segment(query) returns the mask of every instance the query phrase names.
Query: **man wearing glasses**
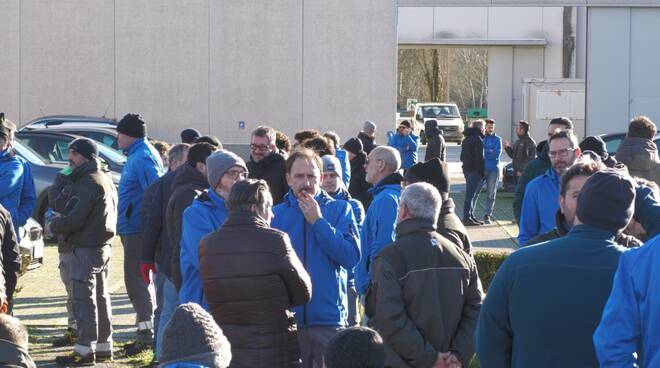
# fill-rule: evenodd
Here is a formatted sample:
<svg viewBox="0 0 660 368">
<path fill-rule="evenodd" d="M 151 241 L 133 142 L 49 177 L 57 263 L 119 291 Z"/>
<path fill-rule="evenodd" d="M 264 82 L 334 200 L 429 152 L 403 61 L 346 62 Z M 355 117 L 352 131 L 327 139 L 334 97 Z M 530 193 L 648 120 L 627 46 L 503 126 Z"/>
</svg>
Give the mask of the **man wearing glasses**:
<svg viewBox="0 0 660 368">
<path fill-rule="evenodd" d="M 228 212 L 225 202 L 234 184 L 238 181 L 247 178 L 247 168 L 243 160 L 234 153 L 224 150 L 219 150 L 210 155 L 206 160 L 207 176 L 210 187 L 204 192 L 194 199 L 191 205 L 184 211 L 182 225 L 182 236 L 180 244 L 180 267 L 182 280 L 179 292 L 179 302 L 182 304 L 190 302 L 196 303 L 208 310 L 208 304 L 203 294 L 198 253 L 199 242 L 205 236 L 220 228 L 226 219 Z"/>
<path fill-rule="evenodd" d="M 577 139 L 571 131 L 564 131 L 553 134 L 548 141 L 548 156 L 552 166 L 542 175 L 531 181 L 527 186 L 522 204 L 519 235 L 518 240 L 520 246 L 524 245 L 531 239 L 554 228 L 555 224 L 555 215 L 559 208 L 558 198 L 559 194 L 559 183 L 561 175 L 571 167 L 581 153 Z"/>
<path fill-rule="evenodd" d="M 284 196 L 288 191 L 288 185 L 286 179 L 286 171 L 285 158 L 277 152 L 276 141 L 276 131 L 272 128 L 268 126 L 259 126 L 252 132 L 250 148 L 250 161 L 246 162 L 250 178 L 258 179 L 262 179 L 267 182 L 273 201 L 273 206 L 282 202 Z"/>
</svg>

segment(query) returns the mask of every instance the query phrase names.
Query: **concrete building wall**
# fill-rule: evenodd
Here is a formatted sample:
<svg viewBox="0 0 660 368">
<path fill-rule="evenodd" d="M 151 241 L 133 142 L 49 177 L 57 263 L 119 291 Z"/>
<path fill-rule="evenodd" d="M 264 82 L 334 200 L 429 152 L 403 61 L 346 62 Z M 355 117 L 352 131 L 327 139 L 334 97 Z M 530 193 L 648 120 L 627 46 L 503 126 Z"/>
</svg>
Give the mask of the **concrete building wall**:
<svg viewBox="0 0 660 368">
<path fill-rule="evenodd" d="M 587 94 L 586 130 L 588 135 L 612 132 L 626 132 L 628 122 L 633 116 L 641 114 L 646 115 L 656 122 L 660 121 L 660 75 L 657 71 L 657 62 L 660 52 L 656 46 L 660 43 L 660 8 L 588 8 L 588 17 Z"/>
<path fill-rule="evenodd" d="M 347 1 L 291 0 L 257 1 L 193 0 L 183 3 L 171 0 L 101 0 L 92 2 L 81 0 L 9 0 L 0 2 L 0 49 L 4 50 L 0 64 L 0 109 L 10 118 L 24 124 L 39 116 L 54 114 L 89 114 L 120 118 L 127 112 L 139 112 L 147 119 L 151 136 L 175 142 L 182 127 L 192 127 L 217 136 L 226 143 L 248 143 L 250 131 L 260 122 L 266 122 L 290 135 L 302 128 L 333 129 L 346 138 L 356 134 L 364 120 L 372 120 L 382 125 L 380 141 L 384 141 L 384 131 L 394 124 L 396 94 L 396 2 L 392 0 Z"/>
</svg>

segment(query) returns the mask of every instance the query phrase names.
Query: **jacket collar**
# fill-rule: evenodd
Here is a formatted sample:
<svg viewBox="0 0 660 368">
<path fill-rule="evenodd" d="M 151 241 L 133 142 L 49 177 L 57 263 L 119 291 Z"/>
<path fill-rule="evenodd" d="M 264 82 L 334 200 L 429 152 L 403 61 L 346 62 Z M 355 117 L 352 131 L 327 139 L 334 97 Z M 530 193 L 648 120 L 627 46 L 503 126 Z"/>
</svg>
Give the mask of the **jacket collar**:
<svg viewBox="0 0 660 368">
<path fill-rule="evenodd" d="M 399 172 L 394 172 L 396 173 L 391 174 L 383 179 L 367 191 L 373 195 L 375 195 L 380 192 L 386 188 L 391 188 L 396 189 L 396 186 L 400 191 L 401 186 L 401 182 L 405 180 Z"/>
<path fill-rule="evenodd" d="M 89 174 L 95 172 L 99 170 L 99 163 L 98 159 L 93 159 L 74 169 L 70 177 L 72 181 L 76 182 L 81 179 L 84 175 Z"/>
<path fill-rule="evenodd" d="M 124 149 L 124 153 L 128 156 L 134 153 L 147 144 L 147 138 L 145 137 L 146 138 L 141 138 L 137 139 L 130 145 Z"/>
<path fill-rule="evenodd" d="M 417 218 L 411 218 L 413 219 L 408 219 L 401 222 L 396 226 L 396 237 L 397 239 L 411 233 L 418 232 L 432 232 L 436 230 L 436 224 L 434 220 L 423 219 Z"/>
<path fill-rule="evenodd" d="M 216 193 L 214 189 L 212 188 L 208 188 L 208 190 L 203 193 L 202 196 L 204 196 L 209 200 L 207 201 L 202 200 L 202 203 L 206 202 L 206 203 L 210 202 L 210 205 L 217 207 L 225 207 L 225 199 Z"/>
<path fill-rule="evenodd" d="M 7 340 L 0 339 L 0 365 L 4 366 L 33 367 L 37 367 L 33 361 L 27 351 L 20 346 L 13 343 Z"/>
<path fill-rule="evenodd" d="M 338 199 L 347 201 L 351 199 L 352 199 L 349 192 L 346 190 L 345 186 L 341 185 L 337 192 L 333 195 L 330 196 L 334 198 L 334 199 Z"/>
<path fill-rule="evenodd" d="M 585 224 L 580 224 L 573 226 L 567 235 L 573 237 L 588 240 L 608 240 L 614 243 L 615 233 L 609 230 L 596 227 L 591 225 Z M 586 241 L 584 242 L 579 242 L 579 245 L 583 245 L 587 247 L 593 246 L 598 243 Z M 602 246 L 599 243 L 598 246 Z"/>
<path fill-rule="evenodd" d="M 560 176 L 558 175 L 552 166 L 550 166 L 547 171 L 546 170 L 545 176 L 552 180 L 553 182 L 558 183 L 559 183 Z"/>
<path fill-rule="evenodd" d="M 233 211 L 229 211 L 227 219 L 223 226 L 247 225 L 251 225 L 262 228 L 268 228 L 269 226 L 264 219 L 257 215 L 256 215 L 249 211 L 241 210 L 237 210 Z"/>
</svg>

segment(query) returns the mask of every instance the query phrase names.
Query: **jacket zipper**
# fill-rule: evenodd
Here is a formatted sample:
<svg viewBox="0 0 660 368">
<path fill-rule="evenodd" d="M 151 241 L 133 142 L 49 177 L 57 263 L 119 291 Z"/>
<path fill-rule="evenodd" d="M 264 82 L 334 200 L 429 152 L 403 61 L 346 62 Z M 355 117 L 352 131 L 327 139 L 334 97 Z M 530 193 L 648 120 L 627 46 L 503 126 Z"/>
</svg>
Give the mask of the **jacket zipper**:
<svg viewBox="0 0 660 368">
<path fill-rule="evenodd" d="M 306 270 L 307 268 L 307 242 L 306 225 L 306 221 L 304 217 L 303 218 L 303 238 L 304 242 L 303 255 L 303 263 Z M 303 304 L 303 323 L 305 327 L 307 324 L 307 312 L 306 308 L 307 304 Z"/>
</svg>

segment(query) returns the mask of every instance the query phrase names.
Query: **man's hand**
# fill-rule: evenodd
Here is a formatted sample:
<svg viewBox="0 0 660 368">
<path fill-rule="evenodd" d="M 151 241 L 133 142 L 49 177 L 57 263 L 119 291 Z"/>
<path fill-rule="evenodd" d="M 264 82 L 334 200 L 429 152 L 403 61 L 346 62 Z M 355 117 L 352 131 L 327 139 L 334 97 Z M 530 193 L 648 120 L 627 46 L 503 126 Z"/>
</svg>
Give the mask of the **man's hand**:
<svg viewBox="0 0 660 368">
<path fill-rule="evenodd" d="M 1 303 L 0 304 L 0 314 L 8 314 L 9 310 L 9 304 L 7 299 L 5 298 L 1 299 L 0 298 Z"/>
<path fill-rule="evenodd" d="M 438 358 L 435 364 L 434 368 L 462 368 L 462 365 L 458 357 L 451 353 L 447 352 L 445 353 L 439 353 Z"/>
<path fill-rule="evenodd" d="M 322 216 L 320 208 L 313 196 L 308 193 L 304 193 L 298 200 L 298 204 L 305 218 L 308 223 L 313 224 L 321 218 Z"/>
<path fill-rule="evenodd" d="M 504 140 L 503 143 L 504 147 L 507 148 L 511 146 L 510 142 L 506 140 Z"/>
<path fill-rule="evenodd" d="M 156 270 L 155 264 L 150 262 L 143 262 L 141 265 L 141 275 L 144 281 L 147 285 L 151 283 L 150 272 L 154 274 L 155 275 L 157 271 Z"/>
</svg>

